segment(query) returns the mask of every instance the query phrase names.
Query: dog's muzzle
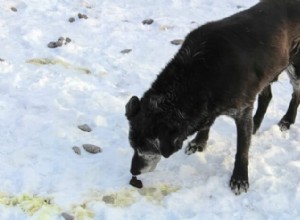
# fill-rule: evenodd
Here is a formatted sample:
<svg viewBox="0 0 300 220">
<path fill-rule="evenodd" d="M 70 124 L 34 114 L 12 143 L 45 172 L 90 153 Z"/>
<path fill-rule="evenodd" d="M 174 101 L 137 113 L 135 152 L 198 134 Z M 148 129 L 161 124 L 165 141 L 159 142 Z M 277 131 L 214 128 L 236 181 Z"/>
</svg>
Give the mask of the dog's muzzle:
<svg viewBox="0 0 300 220">
<path fill-rule="evenodd" d="M 132 175 L 139 175 L 143 173 L 152 172 L 156 167 L 161 158 L 161 155 L 148 152 L 146 153 L 136 152 L 133 157 L 132 159 L 131 170 Z"/>
</svg>

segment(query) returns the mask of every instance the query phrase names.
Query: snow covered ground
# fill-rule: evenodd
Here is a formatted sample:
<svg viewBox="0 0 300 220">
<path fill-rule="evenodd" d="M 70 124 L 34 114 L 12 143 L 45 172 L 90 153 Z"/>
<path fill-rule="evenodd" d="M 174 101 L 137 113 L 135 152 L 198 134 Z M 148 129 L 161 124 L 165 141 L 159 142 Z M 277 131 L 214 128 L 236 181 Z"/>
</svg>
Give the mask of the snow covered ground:
<svg viewBox="0 0 300 220">
<path fill-rule="evenodd" d="M 224 17 L 254 5 L 258 1 L 252 0 L 149 0 L 0 0 L 0 45 L 0 137 L 0 220 L 41 219 L 63 219 L 62 212 L 80 219 L 97 219 L 101 220 L 134 219 L 176 220 L 187 219 L 300 219 L 300 116 L 289 132 L 281 133 L 276 124 L 286 111 L 291 94 L 291 88 L 286 74 L 282 74 L 279 81 L 273 86 L 274 96 L 259 132 L 253 137 L 249 164 L 250 189 L 248 193 L 238 196 L 233 195 L 228 185 L 234 163 L 236 133 L 233 121 L 226 117 L 219 117 L 212 129 L 207 151 L 188 156 L 181 151 L 170 158 L 161 161 L 155 171 L 140 177 L 144 184 L 143 190 L 137 190 L 128 184 L 131 177 L 129 170 L 132 154 L 127 138 L 128 126 L 124 113 L 124 106 L 132 95 L 141 96 L 179 47 L 169 43 L 175 39 L 182 39 L 189 31 L 206 22 Z M 73 41 L 54 50 L 47 47 L 48 42 L 55 41 L 60 37 L 68 37 Z M 94 144 L 102 147 L 102 153 L 91 154 L 84 151 L 81 144 Z M 92 132 L 83 132 L 76 127 L 86 123 L 92 128 Z M 155 22 L 150 25 L 143 25 L 142 20 L 151 18 Z M 74 153 L 73 146 L 81 147 L 81 156 Z M 79 19 L 77 13 L 87 14 L 88 19 Z M 126 54 L 120 52 L 125 49 L 132 49 Z M 68 21 L 70 17 L 76 18 L 74 23 Z"/>
</svg>

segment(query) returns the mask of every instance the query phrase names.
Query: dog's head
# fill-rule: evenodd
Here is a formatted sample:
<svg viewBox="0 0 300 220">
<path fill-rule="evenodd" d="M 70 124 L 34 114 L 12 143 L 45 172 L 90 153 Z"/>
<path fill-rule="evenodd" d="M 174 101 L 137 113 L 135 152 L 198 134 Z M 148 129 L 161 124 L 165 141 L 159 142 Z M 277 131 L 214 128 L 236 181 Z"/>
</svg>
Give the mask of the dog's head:
<svg viewBox="0 0 300 220">
<path fill-rule="evenodd" d="M 183 141 L 187 138 L 182 131 L 182 124 L 175 120 L 172 111 L 171 113 L 162 109 L 157 106 L 157 99 L 155 101 L 148 99 L 139 100 L 139 97 L 133 96 L 126 105 L 126 116 L 129 121 L 130 128 L 129 135 L 129 140 L 134 152 L 131 167 L 131 172 L 134 176 L 139 174 L 153 171 L 163 155 L 166 159 L 167 158 L 182 147 Z"/>
</svg>

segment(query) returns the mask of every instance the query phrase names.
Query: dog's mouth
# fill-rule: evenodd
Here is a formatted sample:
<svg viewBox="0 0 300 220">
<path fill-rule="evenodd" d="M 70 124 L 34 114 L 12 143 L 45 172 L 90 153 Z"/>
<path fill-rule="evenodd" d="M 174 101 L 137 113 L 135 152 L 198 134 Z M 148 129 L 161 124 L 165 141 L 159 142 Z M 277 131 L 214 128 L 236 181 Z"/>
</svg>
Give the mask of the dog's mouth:
<svg viewBox="0 0 300 220">
<path fill-rule="evenodd" d="M 131 171 L 132 175 L 136 176 L 141 174 L 150 172 L 154 171 L 157 166 L 157 165 L 161 158 L 161 155 L 159 154 L 142 154 L 138 153 L 133 156 L 131 167 Z"/>
</svg>

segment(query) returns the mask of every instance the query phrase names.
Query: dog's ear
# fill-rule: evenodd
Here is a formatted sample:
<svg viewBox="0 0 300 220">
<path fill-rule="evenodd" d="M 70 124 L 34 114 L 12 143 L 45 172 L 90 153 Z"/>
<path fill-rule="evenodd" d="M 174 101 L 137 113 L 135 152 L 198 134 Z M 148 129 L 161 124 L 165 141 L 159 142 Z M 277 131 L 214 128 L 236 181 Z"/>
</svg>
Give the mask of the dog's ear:
<svg viewBox="0 0 300 220">
<path fill-rule="evenodd" d="M 140 101 L 138 97 L 137 96 L 133 96 L 128 102 L 125 107 L 126 108 L 126 112 L 125 114 L 128 119 L 132 118 L 133 117 L 139 112 L 140 108 Z"/>
</svg>

